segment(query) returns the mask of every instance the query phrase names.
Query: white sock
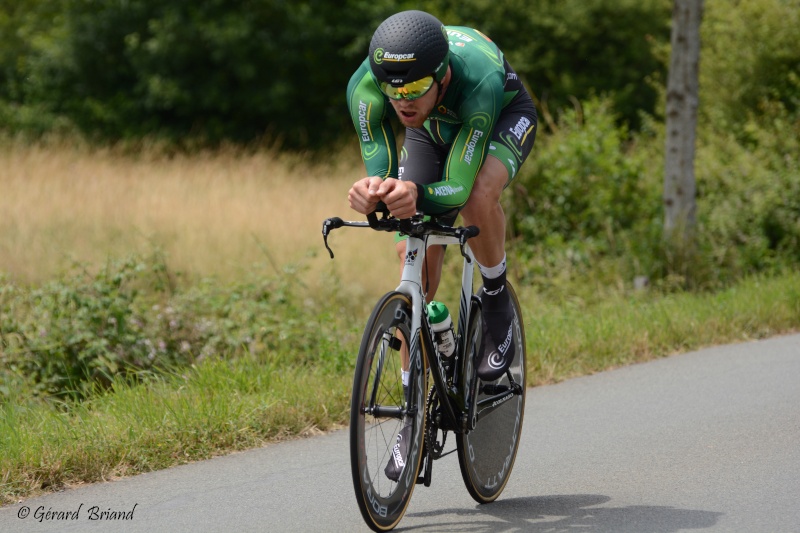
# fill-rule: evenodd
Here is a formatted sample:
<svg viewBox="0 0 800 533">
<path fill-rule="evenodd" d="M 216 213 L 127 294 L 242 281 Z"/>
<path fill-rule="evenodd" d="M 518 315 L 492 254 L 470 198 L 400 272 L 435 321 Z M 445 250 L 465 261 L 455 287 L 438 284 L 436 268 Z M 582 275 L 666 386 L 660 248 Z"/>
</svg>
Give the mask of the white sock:
<svg viewBox="0 0 800 533">
<path fill-rule="evenodd" d="M 410 371 L 401 370 L 401 377 L 403 386 L 407 387 L 409 385 L 410 377 Z"/>
<path fill-rule="evenodd" d="M 486 279 L 496 279 L 504 273 L 506 269 L 506 255 L 504 254 L 502 261 L 497 265 L 493 267 L 487 267 L 479 263 L 478 264 L 481 275 Z"/>
</svg>

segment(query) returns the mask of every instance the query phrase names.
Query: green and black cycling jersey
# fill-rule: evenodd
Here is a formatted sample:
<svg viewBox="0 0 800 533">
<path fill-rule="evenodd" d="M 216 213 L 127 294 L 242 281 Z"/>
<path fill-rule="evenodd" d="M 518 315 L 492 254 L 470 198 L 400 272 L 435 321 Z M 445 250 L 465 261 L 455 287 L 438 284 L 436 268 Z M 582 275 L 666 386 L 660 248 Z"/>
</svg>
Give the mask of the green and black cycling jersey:
<svg viewBox="0 0 800 533">
<path fill-rule="evenodd" d="M 519 97 L 530 99 L 521 82 L 505 60 L 501 51 L 490 39 L 475 29 L 453 26 L 446 26 L 449 43 L 451 78 L 443 99 L 426 120 L 424 127 L 431 139 L 438 144 L 451 146 L 440 180 L 432 183 L 426 181 L 423 198 L 418 201 L 418 208 L 425 213 L 436 214 L 462 207 L 469 197 L 476 177 L 488 154 L 494 131 L 502 111 Z M 394 109 L 380 89 L 367 58 L 350 79 L 347 90 L 348 107 L 359 138 L 362 156 L 368 176 L 378 176 L 384 178 L 398 178 L 398 157 L 395 138 L 390 122 Z M 510 177 L 517 171 L 509 167 Z M 414 177 L 403 176 L 414 181 Z"/>
</svg>

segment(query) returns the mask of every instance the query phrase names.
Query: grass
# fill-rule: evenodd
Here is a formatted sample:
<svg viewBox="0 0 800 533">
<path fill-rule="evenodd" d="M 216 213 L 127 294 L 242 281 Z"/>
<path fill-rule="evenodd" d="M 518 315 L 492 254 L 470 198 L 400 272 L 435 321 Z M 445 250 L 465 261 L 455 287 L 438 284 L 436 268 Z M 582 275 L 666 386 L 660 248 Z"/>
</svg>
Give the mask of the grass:
<svg viewBox="0 0 800 533">
<path fill-rule="evenodd" d="M 539 311 L 532 309 L 525 317 L 528 338 L 529 374 L 533 385 L 544 384 L 712 345 L 754 340 L 796 330 L 800 324 L 800 275 L 792 273 L 778 277 L 749 279 L 725 291 L 714 294 L 675 294 L 667 296 L 637 295 L 599 303 L 588 308 L 577 306 L 545 307 Z"/>
<path fill-rule="evenodd" d="M 0 148 L 0 272 L 19 282 L 34 283 L 49 280 L 76 260 L 102 265 L 109 255 L 146 254 L 158 247 L 168 257 L 171 269 L 193 279 L 214 275 L 224 281 L 238 278 L 254 264 L 262 264 L 277 272 L 286 264 L 305 260 L 310 266 L 309 282 L 331 267 L 321 239 L 321 222 L 329 216 L 348 216 L 347 189 L 364 171 L 355 148 L 342 151 L 355 157 L 338 156 L 326 158 L 281 155 L 267 151 L 249 153 L 231 148 L 192 155 L 165 155 L 153 149 L 129 156 L 113 150 L 94 150 L 65 144 L 53 146 L 6 145 Z M 364 232 L 334 235 L 331 240 L 334 251 L 350 258 L 360 257 L 355 251 L 364 244 L 386 253 L 375 253 L 358 265 L 359 274 L 338 273 L 358 295 L 371 288 L 383 287 L 383 271 L 396 263 L 389 245 L 392 237 Z"/>
<path fill-rule="evenodd" d="M 268 353 L 210 357 L 201 364 L 134 382 L 115 379 L 111 388 L 81 403 L 56 403 L 12 391 L 0 405 L 0 505 L 50 490 L 140 473 L 340 427 L 347 423 L 352 365 L 360 338 L 359 330 L 377 296 L 393 287 L 397 268 L 390 236 L 357 230 L 337 232 L 329 240 L 338 258 L 331 262 L 321 246 L 321 220 L 332 215 L 347 216 L 346 189 L 362 172 L 359 161 L 340 157 L 315 162 L 266 152 L 250 153 L 231 149 L 188 157 L 146 152 L 134 156 L 64 145 L 46 147 L 9 145 L 0 149 L 0 271 L 9 283 L 37 285 L 48 281 L 74 259 L 100 265 L 112 257 L 161 249 L 171 271 L 179 271 L 178 286 L 190 288 L 209 277 L 220 291 L 254 271 L 274 272 L 276 278 L 299 289 L 299 304 L 313 318 L 318 305 L 336 306 L 333 331 L 343 332 L 331 355 Z M 800 323 L 800 274 L 788 273 L 767 278 L 750 278 L 721 293 L 663 294 L 613 289 L 590 301 L 547 296 L 533 288 L 515 284 L 524 306 L 530 384 L 541 385 L 706 346 L 755 339 L 797 330 Z M 448 303 L 455 289 L 446 283 L 440 292 Z M 286 269 L 299 262 L 303 269 Z"/>
<path fill-rule="evenodd" d="M 348 375 L 334 376 L 307 368 L 288 369 L 268 366 L 251 359 L 240 358 L 234 361 L 214 361 L 144 384 L 134 385 L 118 380 L 111 391 L 84 403 L 61 406 L 37 402 L 4 404 L 0 421 L 0 472 L 0 502 L 5 503 L 45 490 L 83 483 L 103 481 L 202 459 L 291 437 L 317 434 L 345 423 L 349 394 Z"/>
</svg>

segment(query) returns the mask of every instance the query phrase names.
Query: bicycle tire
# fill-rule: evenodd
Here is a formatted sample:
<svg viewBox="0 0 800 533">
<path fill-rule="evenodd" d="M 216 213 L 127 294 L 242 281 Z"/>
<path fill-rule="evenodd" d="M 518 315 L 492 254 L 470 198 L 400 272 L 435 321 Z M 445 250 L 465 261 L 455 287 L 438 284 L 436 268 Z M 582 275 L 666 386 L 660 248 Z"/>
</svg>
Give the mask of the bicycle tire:
<svg viewBox="0 0 800 533">
<path fill-rule="evenodd" d="M 513 336 L 516 349 L 516 355 L 510 370 L 515 382 L 521 386 L 521 393 L 503 402 L 499 407 L 484 418 L 480 418 L 472 432 L 457 434 L 457 448 L 462 478 L 469 493 L 477 503 L 490 503 L 500 495 L 509 479 L 519 445 L 524 415 L 526 384 L 526 361 L 524 328 L 519 301 L 511 285 L 507 284 L 515 314 Z M 463 373 L 476 379 L 478 352 L 481 342 L 481 321 L 479 316 L 470 318 L 465 345 Z M 498 387 L 507 386 L 509 382 L 507 374 L 495 382 Z M 481 390 L 478 394 L 478 401 L 491 395 Z"/>
<path fill-rule="evenodd" d="M 408 297 L 398 292 L 389 292 L 377 303 L 366 325 L 357 360 L 351 401 L 350 442 L 351 471 L 357 502 L 366 524 L 374 531 L 388 531 L 395 527 L 405 513 L 418 477 L 423 454 L 427 378 L 424 348 L 417 338 L 415 343 L 411 338 L 411 303 Z M 396 482 L 389 479 L 383 471 L 390 458 L 400 430 L 406 422 L 402 416 L 382 416 L 392 411 L 403 410 L 404 406 L 411 414 L 407 415 L 412 426 L 406 464 Z M 404 399 L 401 375 L 400 343 L 396 340 L 401 335 L 409 348 L 412 364 L 408 393 L 408 399 Z M 383 411 L 377 412 L 376 405 Z"/>
</svg>

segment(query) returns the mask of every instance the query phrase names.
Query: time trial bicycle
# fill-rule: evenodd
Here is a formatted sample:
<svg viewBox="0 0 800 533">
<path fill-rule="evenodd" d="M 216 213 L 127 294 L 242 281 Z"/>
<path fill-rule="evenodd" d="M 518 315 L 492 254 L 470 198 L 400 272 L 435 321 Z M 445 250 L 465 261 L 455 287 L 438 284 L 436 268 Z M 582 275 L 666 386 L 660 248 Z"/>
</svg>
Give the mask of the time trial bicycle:
<svg viewBox="0 0 800 533">
<path fill-rule="evenodd" d="M 325 219 L 322 230 L 327 250 L 334 256 L 328 244 L 328 235 L 332 230 L 346 226 L 371 228 L 378 231 L 395 232 L 408 236 L 405 261 L 400 284 L 378 301 L 365 327 L 356 364 L 350 409 L 350 452 L 352 479 L 359 508 L 367 525 L 375 531 L 387 531 L 396 527 L 406 511 L 416 484 L 431 485 L 433 461 L 457 451 L 462 478 L 469 493 L 478 503 L 490 503 L 498 497 L 507 484 L 519 446 L 525 405 L 526 383 L 525 335 L 519 302 L 513 288 L 508 284 L 514 311 L 512 340 L 515 344 L 516 356 L 512 365 L 502 378 L 487 384 L 477 376 L 477 364 L 481 355 L 483 331 L 480 299 L 473 291 L 474 258 L 467 241 L 479 233 L 477 226 L 453 227 L 433 218 L 429 220 L 420 215 L 407 219 L 397 219 L 384 211 L 379 219 L 377 212 L 367 216 L 367 221 L 345 221 L 337 217 Z M 457 245 L 463 257 L 463 266 L 455 352 L 448 358 L 439 356 L 438 347 L 429 322 L 422 275 L 427 248 L 433 245 Z M 411 426 L 405 436 L 409 441 L 404 467 L 396 481 L 389 479 L 384 471 L 402 428 Z M 403 354 L 407 353 L 409 384 L 404 388 L 401 376 Z M 454 434 L 457 449 L 444 452 L 448 433 Z"/>
</svg>

